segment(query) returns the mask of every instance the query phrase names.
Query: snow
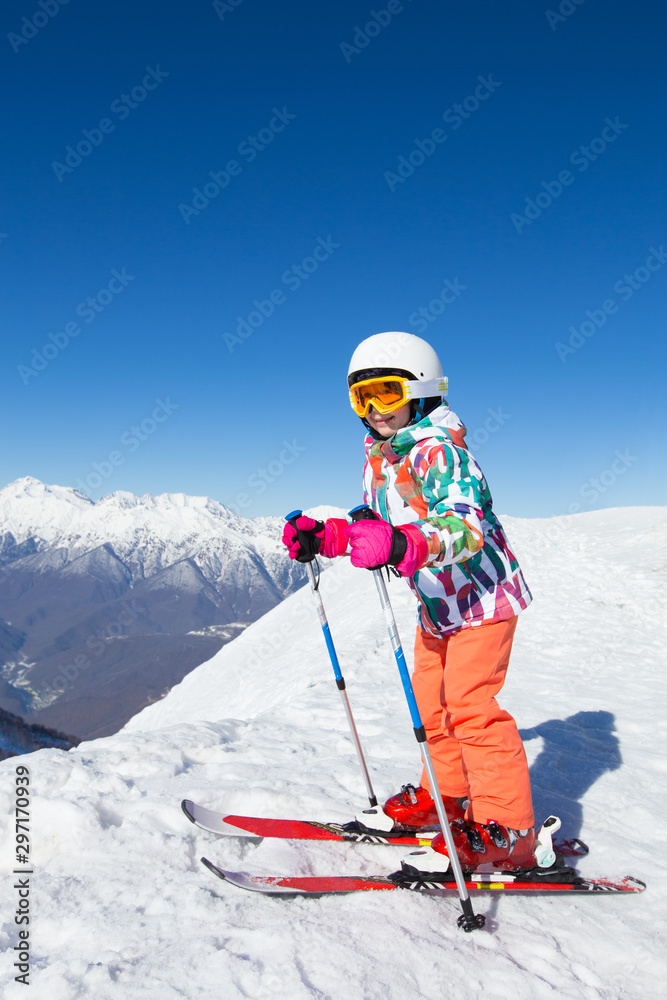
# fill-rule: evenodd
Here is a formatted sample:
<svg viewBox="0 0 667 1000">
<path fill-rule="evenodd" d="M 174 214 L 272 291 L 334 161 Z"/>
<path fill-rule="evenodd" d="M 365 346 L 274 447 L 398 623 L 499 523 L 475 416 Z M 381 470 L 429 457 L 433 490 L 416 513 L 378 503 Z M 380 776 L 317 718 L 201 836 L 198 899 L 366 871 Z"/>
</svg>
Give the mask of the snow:
<svg viewBox="0 0 667 1000">
<path fill-rule="evenodd" d="M 275 535 L 282 518 L 272 517 L 248 519 L 235 514 L 230 509 L 208 497 L 196 497 L 179 494 L 145 495 L 139 498 L 125 491 L 107 494 L 95 503 L 79 490 L 61 486 L 47 485 L 32 477 L 24 477 L 0 489 L 0 521 L 19 543 L 30 537 L 38 538 L 42 547 L 45 543 L 70 548 L 70 555 L 97 545 L 110 544 L 118 551 L 134 555 L 137 544 L 145 544 L 157 536 L 167 550 L 167 565 L 183 554 L 183 548 L 214 546 L 221 533 L 241 545 L 262 542 L 269 527 Z M 270 538 L 267 546 L 272 552 L 277 544 Z"/>
<path fill-rule="evenodd" d="M 147 578 L 184 559 L 191 559 L 209 583 L 218 589 L 244 588 L 249 577 L 257 579 L 262 563 L 267 576 L 262 583 L 278 595 L 291 592 L 303 576 L 302 568 L 286 562 L 281 541 L 283 518 L 275 517 L 244 518 L 211 498 L 172 494 L 135 496 L 125 490 L 111 493 L 94 502 L 79 490 L 55 485 L 47 485 L 32 477 L 23 477 L 0 490 L 0 523 L 17 545 L 33 539 L 38 554 L 26 566 L 59 565 L 76 560 L 102 546 L 109 547 L 136 579 Z"/>
<path fill-rule="evenodd" d="M 293 594 L 184 679 L 164 700 L 143 710 L 120 733 L 67 751 L 44 750 L 0 764 L 0 860 L 6 887 L 12 886 L 14 777 L 17 764 L 31 768 L 31 996 L 43 1000 L 166 1000 L 174 998 L 281 1000 L 448 1000 L 547 1000 L 651 1000 L 664 995 L 665 959 L 663 925 L 666 866 L 660 846 L 667 813 L 664 790 L 667 509 L 636 507 L 550 519 L 502 519 L 536 599 L 520 621 L 503 703 L 515 716 L 526 739 L 538 816 L 559 812 L 566 836 L 583 836 L 592 850 L 578 865 L 583 874 L 632 874 L 649 882 L 645 894 L 627 896 L 475 898 L 475 909 L 487 915 L 487 929 L 467 935 L 457 929 L 458 901 L 399 892 L 288 899 L 264 897 L 224 885 L 200 864 L 202 854 L 230 869 L 282 874 L 392 871 L 407 849 L 308 842 L 222 840 L 192 827 L 180 811 L 184 797 L 227 812 L 344 821 L 366 805 L 365 792 L 309 588 Z M 376 793 L 382 799 L 419 775 L 418 752 L 372 579 L 340 559 L 322 573 L 321 591 Z M 14 982 L 17 890 L 7 888 L 0 932 L 2 996 L 10 1000 L 24 996 L 22 984 Z M 409 661 L 414 629 L 414 600 L 403 582 L 392 580 L 389 590 Z"/>
</svg>

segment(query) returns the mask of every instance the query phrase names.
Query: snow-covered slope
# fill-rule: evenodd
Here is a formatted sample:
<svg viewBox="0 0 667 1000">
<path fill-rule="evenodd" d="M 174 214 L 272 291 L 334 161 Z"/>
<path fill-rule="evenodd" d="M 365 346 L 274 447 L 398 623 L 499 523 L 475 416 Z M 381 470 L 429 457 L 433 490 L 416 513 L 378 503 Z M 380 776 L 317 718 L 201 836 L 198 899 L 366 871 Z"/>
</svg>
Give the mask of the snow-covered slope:
<svg viewBox="0 0 667 1000">
<path fill-rule="evenodd" d="M 592 847 L 579 866 L 584 873 L 631 873 L 648 881 L 648 891 L 633 897 L 481 898 L 474 905 L 488 916 L 486 930 L 465 936 L 455 925 L 458 903 L 404 893 L 276 900 L 248 894 L 215 880 L 198 862 L 202 853 L 230 868 L 286 873 L 393 870 L 403 849 L 298 842 L 219 840 L 188 825 L 178 806 L 183 796 L 232 812 L 344 820 L 365 803 L 365 793 L 309 590 L 290 596 L 116 735 L 66 752 L 46 750 L 20 758 L 31 770 L 31 995 L 52 1000 L 280 999 L 394 1000 L 442 998 L 648 1000 L 664 995 L 665 959 L 662 925 L 667 878 L 662 842 L 667 810 L 659 793 L 664 784 L 667 509 L 635 507 L 546 520 L 503 519 L 536 602 L 521 618 L 503 703 L 517 717 L 529 754 L 537 813 L 560 812 L 566 835 L 581 835 Z M 419 775 L 418 753 L 371 577 L 341 560 L 322 577 L 322 593 L 377 795 L 383 798 Z M 16 760 L 0 763 L 0 810 L 6 887 L 14 864 L 13 788 Z M 27 996 L 13 978 L 17 889 L 8 889 L 0 934 L 6 998 Z M 392 581 L 390 591 L 409 660 L 414 625 L 414 601 L 402 581 Z"/>
</svg>

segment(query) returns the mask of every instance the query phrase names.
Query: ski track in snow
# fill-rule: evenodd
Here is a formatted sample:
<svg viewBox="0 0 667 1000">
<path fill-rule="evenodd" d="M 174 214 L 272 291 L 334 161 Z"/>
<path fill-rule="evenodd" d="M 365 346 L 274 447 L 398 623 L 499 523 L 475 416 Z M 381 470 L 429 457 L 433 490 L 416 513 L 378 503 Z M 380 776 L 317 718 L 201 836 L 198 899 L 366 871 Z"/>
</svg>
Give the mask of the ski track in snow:
<svg viewBox="0 0 667 1000">
<path fill-rule="evenodd" d="M 634 896 L 474 898 L 475 910 L 487 914 L 487 929 L 466 936 L 456 926 L 459 901 L 398 892 L 283 899 L 245 893 L 218 880 L 199 863 L 203 854 L 227 868 L 281 874 L 391 871 L 407 849 L 330 843 L 224 840 L 193 828 L 179 810 L 184 796 L 224 812 L 344 821 L 366 805 L 365 790 L 308 587 L 287 599 L 113 736 L 83 744 L 71 751 L 44 750 L 0 763 L 0 859 L 5 887 L 0 935 L 2 996 L 38 1000 L 265 1000 L 444 1000 L 553 1000 L 651 1000 L 665 995 L 664 894 L 667 890 L 661 841 L 667 810 L 659 793 L 664 786 L 667 509 L 634 508 L 539 520 L 502 518 L 536 600 L 519 623 L 510 673 L 501 701 L 517 717 L 531 765 L 538 821 L 552 810 L 562 815 L 564 835 L 582 835 L 592 852 L 578 864 L 583 874 L 633 874 L 648 881 L 647 892 Z M 322 574 L 322 595 L 376 792 L 382 799 L 420 775 L 417 747 L 371 576 L 340 560 Z M 16 890 L 11 888 L 14 850 L 14 775 L 17 764 L 29 765 L 31 778 L 31 970 L 29 991 L 14 981 Z M 392 580 L 389 590 L 409 662 L 414 630 L 414 600 L 403 582 Z"/>
</svg>

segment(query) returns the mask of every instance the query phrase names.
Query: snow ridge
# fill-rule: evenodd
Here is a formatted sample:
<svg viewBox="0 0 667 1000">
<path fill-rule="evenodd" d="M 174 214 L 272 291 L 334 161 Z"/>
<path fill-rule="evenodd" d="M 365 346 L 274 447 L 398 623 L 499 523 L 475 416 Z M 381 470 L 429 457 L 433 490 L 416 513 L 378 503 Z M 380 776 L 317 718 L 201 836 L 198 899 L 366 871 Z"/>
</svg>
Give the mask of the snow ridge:
<svg viewBox="0 0 667 1000">
<path fill-rule="evenodd" d="M 367 874 L 395 870 L 405 849 L 334 843 L 222 840 L 191 827 L 178 806 L 185 796 L 215 809 L 259 815 L 344 821 L 366 804 L 365 792 L 309 588 L 294 593 L 185 678 L 164 700 L 143 710 L 118 734 L 68 751 L 44 750 L 20 758 L 30 769 L 34 916 L 31 982 L 36 996 L 59 1000 L 170 1000 L 189 996 L 230 1000 L 407 1000 L 475 1000 L 482 995 L 498 1000 L 659 1000 L 664 991 L 663 905 L 667 876 L 662 840 L 667 808 L 657 792 L 665 780 L 667 509 L 635 508 L 540 520 L 502 518 L 535 599 L 519 623 L 510 672 L 500 701 L 516 717 L 524 737 L 538 817 L 554 809 L 563 819 L 563 836 L 583 836 L 592 852 L 578 864 L 583 875 L 632 874 L 649 882 L 646 893 L 629 897 L 476 897 L 475 909 L 487 915 L 486 930 L 467 936 L 457 929 L 458 902 L 401 893 L 374 893 L 313 899 L 266 899 L 219 883 L 198 861 L 203 854 L 225 867 L 283 874 Z M 418 752 L 371 576 L 340 559 L 322 576 L 322 595 L 376 793 L 381 800 L 420 774 Z M 0 763 L 0 841 L 13 843 L 14 761 Z M 416 607 L 403 582 L 391 580 L 390 594 L 409 661 Z M 5 970 L 11 970 L 17 930 L 9 913 L 0 933 Z M 6 971 L 6 1000 L 24 996 Z M 0 859 L 9 880 L 13 856 L 8 848 Z"/>
</svg>

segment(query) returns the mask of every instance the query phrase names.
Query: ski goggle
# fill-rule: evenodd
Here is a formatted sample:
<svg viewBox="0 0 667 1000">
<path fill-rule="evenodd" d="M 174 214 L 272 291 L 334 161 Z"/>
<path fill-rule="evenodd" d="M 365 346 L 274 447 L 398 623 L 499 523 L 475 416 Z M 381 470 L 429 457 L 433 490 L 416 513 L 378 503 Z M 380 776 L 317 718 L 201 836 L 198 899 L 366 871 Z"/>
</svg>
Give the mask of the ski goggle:
<svg viewBox="0 0 667 1000">
<path fill-rule="evenodd" d="M 354 383 L 349 390 L 351 407 L 359 417 L 365 417 L 371 405 L 380 413 L 390 413 L 400 408 L 412 399 L 426 398 L 447 393 L 448 381 L 446 377 L 426 381 L 412 380 L 399 376 L 388 376 L 384 378 L 370 378 Z"/>
</svg>

